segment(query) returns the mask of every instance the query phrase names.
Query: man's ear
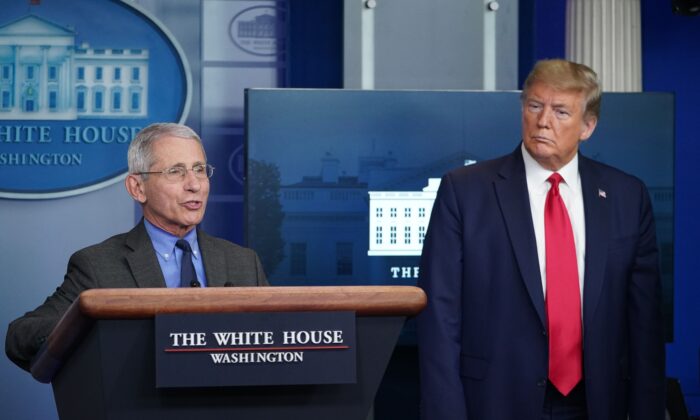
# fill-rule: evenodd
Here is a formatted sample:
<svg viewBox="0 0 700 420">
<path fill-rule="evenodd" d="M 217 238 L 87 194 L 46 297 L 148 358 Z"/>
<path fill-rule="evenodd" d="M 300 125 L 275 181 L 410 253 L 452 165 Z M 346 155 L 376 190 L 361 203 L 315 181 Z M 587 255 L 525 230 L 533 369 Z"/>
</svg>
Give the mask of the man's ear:
<svg viewBox="0 0 700 420">
<path fill-rule="evenodd" d="M 580 141 L 584 141 L 588 139 L 593 133 L 597 124 L 597 118 L 594 116 L 584 116 L 582 131 L 580 137 Z"/>
<path fill-rule="evenodd" d="M 128 174 L 125 180 L 125 185 L 126 189 L 130 196 L 136 201 L 142 204 L 146 202 L 146 196 L 144 188 L 143 181 L 140 175 Z"/>
</svg>

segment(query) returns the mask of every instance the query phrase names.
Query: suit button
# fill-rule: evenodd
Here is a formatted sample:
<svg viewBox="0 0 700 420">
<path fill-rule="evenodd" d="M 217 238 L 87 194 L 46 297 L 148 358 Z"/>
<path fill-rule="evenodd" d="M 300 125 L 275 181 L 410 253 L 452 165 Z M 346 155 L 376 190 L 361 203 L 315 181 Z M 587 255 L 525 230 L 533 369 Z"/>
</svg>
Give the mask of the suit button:
<svg viewBox="0 0 700 420">
<path fill-rule="evenodd" d="M 538 379 L 537 386 L 540 387 L 545 387 L 546 385 L 546 379 L 540 379 L 539 381 Z"/>
</svg>

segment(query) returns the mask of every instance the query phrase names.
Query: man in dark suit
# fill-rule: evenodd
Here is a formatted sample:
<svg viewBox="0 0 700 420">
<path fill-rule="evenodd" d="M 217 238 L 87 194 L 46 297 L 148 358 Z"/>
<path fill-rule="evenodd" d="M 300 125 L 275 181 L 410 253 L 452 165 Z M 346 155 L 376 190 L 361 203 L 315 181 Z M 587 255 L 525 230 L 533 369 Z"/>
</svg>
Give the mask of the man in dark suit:
<svg viewBox="0 0 700 420">
<path fill-rule="evenodd" d="M 639 179 L 578 154 L 579 143 L 591 137 L 598 119 L 601 94 L 596 74 L 586 66 L 562 60 L 539 61 L 524 84 L 522 96 L 522 142 L 512 154 L 454 170 L 442 177 L 423 250 L 419 283 L 428 296 L 428 305 L 418 318 L 421 385 L 421 414 L 424 419 L 528 420 L 551 419 L 664 419 L 664 350 L 661 313 L 661 292 L 655 229 L 648 191 Z"/>
<path fill-rule="evenodd" d="M 142 207 L 144 217 L 131 231 L 110 238 L 103 242 L 78 251 L 71 256 L 63 283 L 41 306 L 12 322 L 7 330 L 6 351 L 9 358 L 23 369 L 28 370 L 32 359 L 63 314 L 83 290 L 94 288 L 238 286 L 262 286 L 267 284 L 263 269 L 255 252 L 219 238 L 214 238 L 196 228 L 204 216 L 209 192 L 209 181 L 214 168 L 206 163 L 206 156 L 199 136 L 187 126 L 170 123 L 152 124 L 140 131 L 130 145 L 128 153 L 129 172 L 125 181 L 127 191 Z"/>
</svg>

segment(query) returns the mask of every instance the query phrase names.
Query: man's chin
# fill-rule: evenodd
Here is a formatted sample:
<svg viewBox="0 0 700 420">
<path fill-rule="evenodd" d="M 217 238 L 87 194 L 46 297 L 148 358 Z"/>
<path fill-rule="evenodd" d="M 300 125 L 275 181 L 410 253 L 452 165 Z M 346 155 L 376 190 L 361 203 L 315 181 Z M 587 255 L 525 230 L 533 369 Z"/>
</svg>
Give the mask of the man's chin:
<svg viewBox="0 0 700 420">
<path fill-rule="evenodd" d="M 202 214 L 197 216 L 189 215 L 181 220 L 181 226 L 186 227 L 190 227 L 188 228 L 194 227 L 200 223 L 203 219 L 203 211 Z"/>
<path fill-rule="evenodd" d="M 554 148 L 550 144 L 542 142 L 533 142 L 535 143 L 526 144 L 526 149 L 533 158 L 537 160 L 540 159 L 546 159 L 550 157 L 554 154 Z"/>
<path fill-rule="evenodd" d="M 542 167 L 547 169 L 556 171 L 558 168 L 556 155 L 551 149 L 545 148 L 540 148 L 533 150 L 528 149 L 530 156 Z"/>
</svg>

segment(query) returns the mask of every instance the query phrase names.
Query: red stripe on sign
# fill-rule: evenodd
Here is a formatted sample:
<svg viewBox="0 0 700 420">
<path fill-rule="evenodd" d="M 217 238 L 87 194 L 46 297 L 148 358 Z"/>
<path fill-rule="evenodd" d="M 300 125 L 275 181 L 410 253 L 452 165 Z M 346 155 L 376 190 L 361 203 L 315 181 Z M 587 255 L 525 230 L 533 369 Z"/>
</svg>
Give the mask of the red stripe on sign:
<svg viewBox="0 0 700 420">
<path fill-rule="evenodd" d="M 163 350 L 166 352 L 211 352 L 234 351 L 262 351 L 307 350 L 338 350 L 349 349 L 349 346 L 298 346 L 296 347 L 248 347 L 238 348 L 234 347 L 226 348 L 188 348 L 184 349 L 170 348 Z"/>
</svg>

